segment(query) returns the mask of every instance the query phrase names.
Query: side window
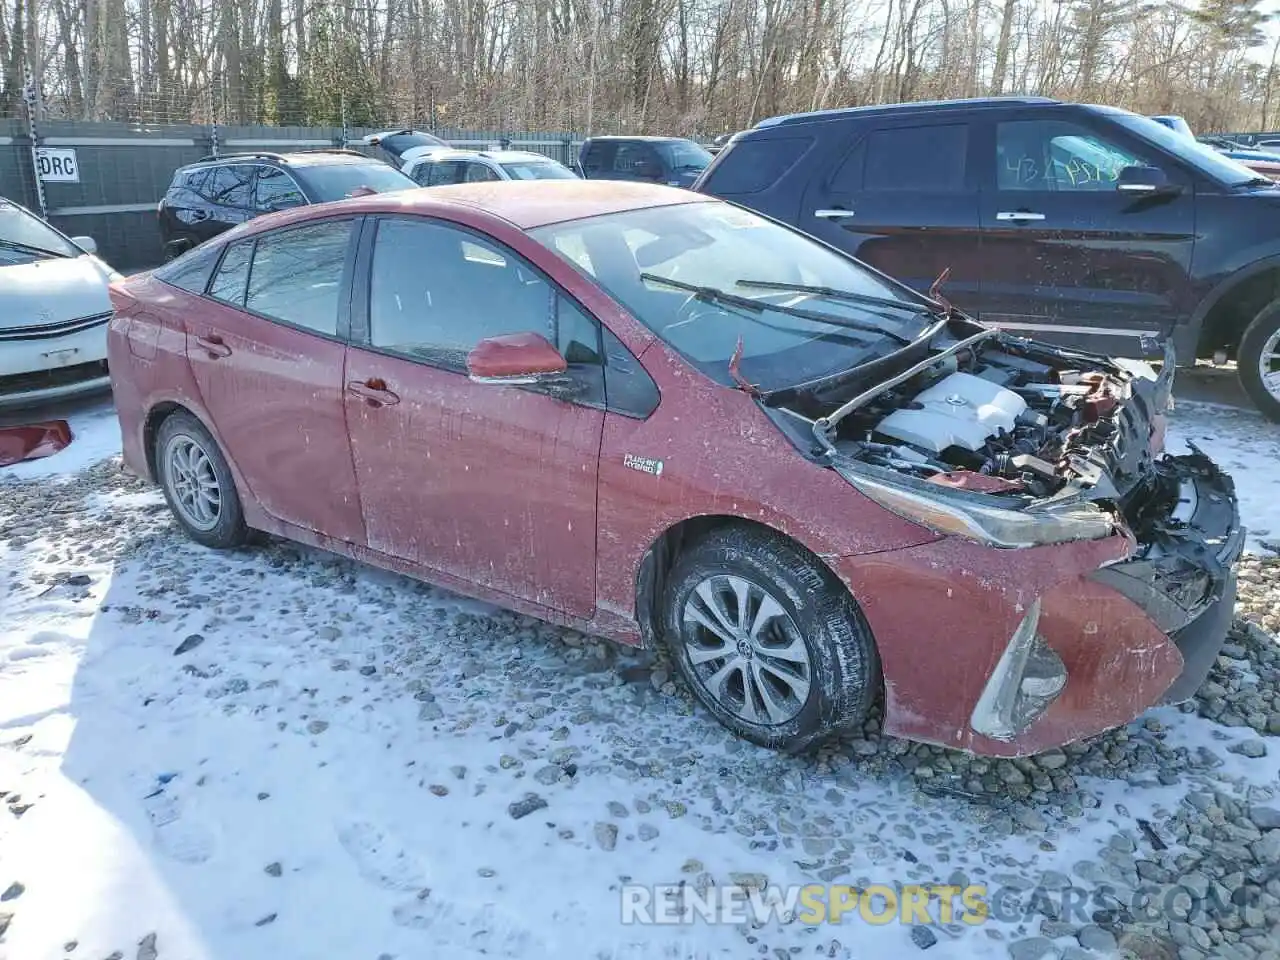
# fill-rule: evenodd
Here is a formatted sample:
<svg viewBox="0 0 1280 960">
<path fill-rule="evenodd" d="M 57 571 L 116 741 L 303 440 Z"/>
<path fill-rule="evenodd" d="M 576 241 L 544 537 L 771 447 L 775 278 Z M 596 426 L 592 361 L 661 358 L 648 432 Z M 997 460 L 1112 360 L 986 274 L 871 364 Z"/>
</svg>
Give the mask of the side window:
<svg viewBox="0 0 1280 960">
<path fill-rule="evenodd" d="M 199 168 L 187 172 L 179 179 L 176 185 L 195 192 L 199 193 L 209 173 L 208 168 Z"/>
<path fill-rule="evenodd" d="M 996 139 L 997 185 L 999 190 L 1066 191 L 1091 191 L 1114 190 L 1121 170 L 1127 167 L 1146 165 L 1146 161 L 1131 150 L 1113 143 L 1093 131 L 1075 124 L 1059 121 L 1029 120 L 998 123 Z"/>
<path fill-rule="evenodd" d="M 386 219 L 379 224 L 373 252 L 369 307 L 370 343 L 374 347 L 453 370 L 465 371 L 467 354 L 483 338 L 534 331 L 555 344 L 570 365 L 601 366 L 600 326 L 516 255 L 464 230 L 423 220 Z"/>
<path fill-rule="evenodd" d="M 811 137 L 782 137 L 768 140 L 745 140 L 733 146 L 727 158 L 712 175 L 709 187 L 714 187 L 716 195 L 731 194 L 746 194 L 760 192 L 776 184 L 786 172 L 794 166 L 814 142 Z"/>
<path fill-rule="evenodd" d="M 656 152 L 648 143 L 623 143 L 618 146 L 614 164 L 615 171 L 638 177 L 643 175 L 653 168 L 661 166 Z"/>
<path fill-rule="evenodd" d="M 204 294 L 214 265 L 217 261 L 217 250 L 213 247 L 202 247 L 190 251 L 171 262 L 154 271 L 154 275 L 166 283 L 195 294 Z M 243 274 L 240 283 L 240 291 L 236 303 L 243 299 Z"/>
<path fill-rule="evenodd" d="M 209 294 L 216 299 L 238 306 L 244 306 L 245 292 L 253 246 L 252 239 L 231 245 L 226 249 L 209 290 Z"/>
<path fill-rule="evenodd" d="M 414 165 L 409 173 L 410 178 L 421 186 L 427 186 L 431 185 L 430 180 L 433 171 L 437 165 L 428 162 L 425 162 Z"/>
<path fill-rule="evenodd" d="M 470 162 L 466 164 L 466 171 L 465 182 L 471 183 L 493 181 L 501 178 L 485 164 L 474 162 Z"/>
<path fill-rule="evenodd" d="M 863 137 L 853 145 L 832 176 L 830 188 L 834 193 L 851 193 L 861 191 L 867 151 L 867 138 Z"/>
<path fill-rule="evenodd" d="M 251 268 L 245 305 L 247 309 L 284 322 L 330 336 L 336 336 L 339 298 L 353 220 L 338 220 L 264 234 L 258 238 Z"/>
<path fill-rule="evenodd" d="M 433 186 L 440 185 L 448 185 L 460 183 L 465 173 L 466 163 L 459 161 L 442 161 L 430 164 L 431 170 L 429 177 L 429 185 Z"/>
<path fill-rule="evenodd" d="M 590 144 L 582 158 L 582 165 L 586 174 L 600 173 L 612 169 L 616 145 L 610 142 L 595 141 Z"/>
<path fill-rule="evenodd" d="M 253 177 L 253 166 L 248 164 L 222 165 L 214 168 L 202 192 L 210 201 L 229 206 L 248 209 L 251 204 L 251 188 Z"/>
<path fill-rule="evenodd" d="M 306 204 L 306 200 L 295 182 L 286 172 L 276 167 L 260 166 L 258 170 L 255 189 L 255 205 L 257 210 L 267 212 Z"/>
<path fill-rule="evenodd" d="M 892 191 L 959 192 L 965 190 L 965 174 L 968 145 L 968 127 L 965 123 L 875 130 L 866 138 L 863 189 L 869 191 Z"/>
</svg>

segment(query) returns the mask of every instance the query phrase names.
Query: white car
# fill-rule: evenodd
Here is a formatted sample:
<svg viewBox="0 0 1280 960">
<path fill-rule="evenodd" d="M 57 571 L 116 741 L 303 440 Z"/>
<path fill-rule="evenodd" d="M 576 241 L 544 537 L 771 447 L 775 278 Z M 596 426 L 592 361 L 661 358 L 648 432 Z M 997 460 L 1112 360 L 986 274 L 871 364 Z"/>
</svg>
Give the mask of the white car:
<svg viewBox="0 0 1280 960">
<path fill-rule="evenodd" d="M 0 408 L 34 405 L 109 388 L 106 335 L 112 311 L 107 284 L 122 277 L 96 256 L 96 245 L 90 237 L 69 238 L 17 205 L 0 197 Z"/>
<path fill-rule="evenodd" d="M 542 154 L 531 152 L 504 150 L 473 151 L 435 148 L 411 155 L 405 159 L 402 170 L 416 182 L 425 187 L 453 184 L 499 180 L 578 179 L 578 175 L 566 166 Z"/>
</svg>

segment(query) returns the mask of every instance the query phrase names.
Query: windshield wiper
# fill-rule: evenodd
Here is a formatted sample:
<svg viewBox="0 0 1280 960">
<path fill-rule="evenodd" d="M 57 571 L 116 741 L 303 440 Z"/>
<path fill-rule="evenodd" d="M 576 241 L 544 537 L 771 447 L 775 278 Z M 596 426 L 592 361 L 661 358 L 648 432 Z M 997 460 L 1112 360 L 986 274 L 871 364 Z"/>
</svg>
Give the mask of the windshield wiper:
<svg viewBox="0 0 1280 960">
<path fill-rule="evenodd" d="M 716 288 L 696 285 L 650 273 L 640 273 L 640 280 L 668 286 L 692 293 L 696 298 L 706 301 L 736 307 L 758 313 L 769 310 L 842 328 L 855 329 L 878 334 L 905 344 L 911 343 L 913 339 L 885 329 L 877 325 L 848 318 L 835 317 L 822 312 L 764 302 L 747 297 L 738 296 Z"/>
<path fill-rule="evenodd" d="M 937 315 L 938 311 L 930 310 L 907 302 L 823 286 L 763 280 L 741 279 L 734 282 L 736 286 L 811 294 L 834 300 L 840 300 L 906 311 L 914 315 Z"/>
<path fill-rule="evenodd" d="M 16 241 L 0 238 L 0 247 L 41 255 L 63 258 L 67 258 L 71 255 L 29 244 L 21 243 Z"/>
</svg>

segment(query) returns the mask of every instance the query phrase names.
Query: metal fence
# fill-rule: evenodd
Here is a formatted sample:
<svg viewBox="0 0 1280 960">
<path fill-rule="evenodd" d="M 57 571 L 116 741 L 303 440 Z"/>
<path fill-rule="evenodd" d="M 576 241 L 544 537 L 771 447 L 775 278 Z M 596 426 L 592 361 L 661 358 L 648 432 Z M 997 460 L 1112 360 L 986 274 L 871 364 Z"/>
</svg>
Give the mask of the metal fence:
<svg viewBox="0 0 1280 960">
<path fill-rule="evenodd" d="M 26 120 L 0 120 L 0 194 L 42 215 L 66 234 L 93 236 L 104 259 L 122 272 L 155 266 L 162 258 L 156 210 L 176 168 L 211 154 L 300 150 L 341 146 L 368 134 L 395 127 L 359 128 L 174 125 L 149 126 L 81 121 L 46 121 L 34 129 Z M 569 165 L 575 157 L 582 138 L 570 133 L 534 133 L 441 129 L 431 132 L 458 147 L 506 147 L 539 152 Z M 47 170 L 37 178 L 34 147 L 45 148 L 46 162 L 66 151 L 74 151 L 74 180 L 63 169 Z"/>
</svg>

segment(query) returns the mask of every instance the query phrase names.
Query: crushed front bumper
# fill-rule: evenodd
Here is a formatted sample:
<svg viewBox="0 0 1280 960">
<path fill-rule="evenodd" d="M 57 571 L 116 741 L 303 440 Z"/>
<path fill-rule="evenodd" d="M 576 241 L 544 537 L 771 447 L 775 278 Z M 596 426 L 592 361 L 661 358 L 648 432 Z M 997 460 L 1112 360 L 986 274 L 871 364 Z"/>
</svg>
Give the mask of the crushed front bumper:
<svg viewBox="0 0 1280 960">
<path fill-rule="evenodd" d="M 997 756 L 1028 756 L 1126 724 L 1154 705 L 1186 699 L 1201 685 L 1224 641 L 1235 601 L 1234 566 L 1245 540 L 1232 483 L 1207 457 L 1195 452 L 1187 457 L 1161 457 L 1148 484 L 1132 491 L 1126 512 L 1132 531 L 1097 540 L 1018 549 L 999 549 L 954 537 L 871 556 L 839 558 L 835 569 L 862 606 L 877 643 L 885 673 L 885 734 Z M 1015 728 L 994 736 L 974 728 L 975 716 L 1011 645 L 1033 610 L 1035 644 L 1050 651 L 1063 673 L 1059 684 L 1023 672 L 1012 683 L 1021 690 L 1048 691 L 1048 705 Z"/>
</svg>

